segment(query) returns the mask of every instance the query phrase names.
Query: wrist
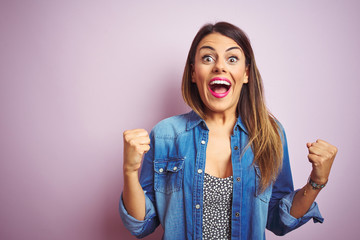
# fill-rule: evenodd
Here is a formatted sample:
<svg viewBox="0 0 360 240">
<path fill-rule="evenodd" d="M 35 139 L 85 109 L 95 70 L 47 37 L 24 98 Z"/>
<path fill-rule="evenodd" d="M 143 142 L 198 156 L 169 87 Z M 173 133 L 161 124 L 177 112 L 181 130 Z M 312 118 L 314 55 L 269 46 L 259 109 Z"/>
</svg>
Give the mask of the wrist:
<svg viewBox="0 0 360 240">
<path fill-rule="evenodd" d="M 139 164 L 131 164 L 124 162 L 123 165 L 123 173 L 129 175 L 133 175 L 139 171 L 141 165 Z"/>
<path fill-rule="evenodd" d="M 310 179 L 317 184 L 321 185 L 325 184 L 325 186 L 328 181 L 328 177 L 319 177 L 318 174 L 317 174 L 313 171 L 312 171 L 309 177 L 308 182 L 309 180 Z"/>
<path fill-rule="evenodd" d="M 124 177 L 136 177 L 134 176 L 138 177 L 138 169 L 127 168 L 125 167 L 124 166 L 123 171 Z"/>
<path fill-rule="evenodd" d="M 308 179 L 308 183 L 312 188 L 314 190 L 319 190 L 323 189 L 326 185 L 328 181 L 328 180 L 315 181 L 313 180 L 312 179 L 310 175 Z"/>
</svg>

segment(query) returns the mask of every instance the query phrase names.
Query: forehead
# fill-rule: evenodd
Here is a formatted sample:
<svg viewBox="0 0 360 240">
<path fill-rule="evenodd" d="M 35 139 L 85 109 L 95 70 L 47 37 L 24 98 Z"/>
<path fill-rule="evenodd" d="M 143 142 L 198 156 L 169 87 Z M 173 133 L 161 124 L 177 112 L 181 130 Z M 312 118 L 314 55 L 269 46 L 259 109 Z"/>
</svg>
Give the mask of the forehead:
<svg viewBox="0 0 360 240">
<path fill-rule="evenodd" d="M 204 46 L 208 46 L 212 47 L 216 50 L 229 49 L 227 48 L 234 47 L 239 47 L 241 50 L 241 47 L 232 39 L 219 33 L 213 33 L 206 35 L 199 43 L 197 48 L 198 50 L 202 47 Z"/>
</svg>

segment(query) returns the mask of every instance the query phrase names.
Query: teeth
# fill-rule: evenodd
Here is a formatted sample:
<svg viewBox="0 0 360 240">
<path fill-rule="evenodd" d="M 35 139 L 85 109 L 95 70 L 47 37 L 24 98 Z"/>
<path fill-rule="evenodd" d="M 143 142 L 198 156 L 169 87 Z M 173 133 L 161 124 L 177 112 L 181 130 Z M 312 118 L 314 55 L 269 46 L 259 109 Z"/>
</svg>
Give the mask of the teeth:
<svg viewBox="0 0 360 240">
<path fill-rule="evenodd" d="M 215 80 L 211 82 L 210 81 L 210 85 L 218 84 L 222 84 L 225 85 L 230 86 L 230 83 L 226 81 L 222 80 Z"/>
</svg>

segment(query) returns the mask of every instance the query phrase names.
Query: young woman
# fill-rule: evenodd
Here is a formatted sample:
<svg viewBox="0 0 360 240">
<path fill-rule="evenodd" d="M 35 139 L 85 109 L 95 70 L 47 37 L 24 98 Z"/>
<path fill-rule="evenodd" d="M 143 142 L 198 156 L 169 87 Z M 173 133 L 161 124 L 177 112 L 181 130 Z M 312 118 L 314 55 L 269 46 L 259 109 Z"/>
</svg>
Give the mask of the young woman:
<svg viewBox="0 0 360 240">
<path fill-rule="evenodd" d="M 314 200 L 327 182 L 331 167 L 337 151 L 336 147 L 322 140 L 307 144 L 309 152 L 308 157 L 313 166 L 307 184 L 301 189 L 294 192 L 285 133 L 279 122 L 270 114 L 265 105 L 261 77 L 256 65 L 253 50 L 245 33 L 235 26 L 225 22 L 219 22 L 214 25 L 208 24 L 201 28 L 194 39 L 189 52 L 183 76 L 182 89 L 184 100 L 194 110 L 189 113 L 165 119 L 156 125 L 150 134 L 142 129 L 124 131 L 124 185 L 122 197 L 120 201 L 120 214 L 125 225 L 134 235 L 140 238 L 150 234 L 160 223 L 164 229 L 163 239 L 265 239 L 265 227 L 278 235 L 282 235 L 302 225 L 312 218 L 316 222 L 324 221 Z M 138 171 L 145 153 L 139 181 Z"/>
</svg>

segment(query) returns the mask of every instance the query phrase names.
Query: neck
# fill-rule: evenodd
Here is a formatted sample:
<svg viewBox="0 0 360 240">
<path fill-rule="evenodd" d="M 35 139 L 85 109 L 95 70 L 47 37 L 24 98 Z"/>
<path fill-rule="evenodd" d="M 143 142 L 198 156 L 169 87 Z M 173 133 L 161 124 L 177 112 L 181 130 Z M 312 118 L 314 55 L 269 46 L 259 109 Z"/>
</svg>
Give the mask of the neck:
<svg viewBox="0 0 360 240">
<path fill-rule="evenodd" d="M 222 129 L 222 130 L 231 134 L 234 126 L 237 120 L 236 113 L 232 112 L 233 113 L 225 113 L 227 112 L 220 113 L 216 113 L 212 112 L 211 114 L 207 113 L 206 116 L 205 121 L 210 131 L 212 130 L 219 129 L 217 130 Z"/>
</svg>

